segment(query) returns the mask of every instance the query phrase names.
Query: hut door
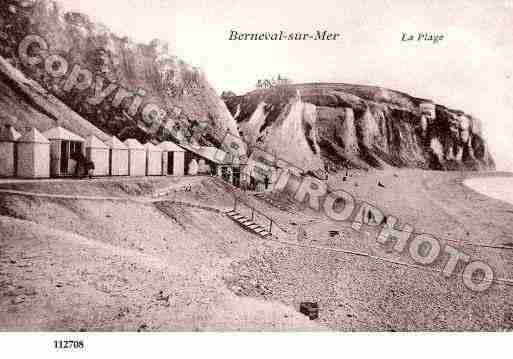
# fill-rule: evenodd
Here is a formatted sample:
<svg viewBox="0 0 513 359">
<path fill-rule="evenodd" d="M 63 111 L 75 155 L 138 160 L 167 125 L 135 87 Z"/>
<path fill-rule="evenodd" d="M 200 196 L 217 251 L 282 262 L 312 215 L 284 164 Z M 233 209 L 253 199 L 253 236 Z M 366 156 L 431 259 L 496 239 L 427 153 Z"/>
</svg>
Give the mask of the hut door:
<svg viewBox="0 0 513 359">
<path fill-rule="evenodd" d="M 60 164 L 60 173 L 63 174 L 67 174 L 68 172 L 69 159 L 70 149 L 70 142 L 68 141 L 61 141 L 61 145 Z"/>
<path fill-rule="evenodd" d="M 113 175 L 112 170 L 113 167 L 112 166 L 113 150 L 114 149 L 109 149 L 109 176 L 112 176 Z"/>
<path fill-rule="evenodd" d="M 230 181 L 230 177 L 228 172 L 228 168 L 226 167 L 222 167 L 221 172 L 222 172 L 222 176 L 223 180 L 226 180 L 224 181 L 228 182 Z"/>
<path fill-rule="evenodd" d="M 240 169 L 238 168 L 234 168 L 233 171 L 233 185 L 237 187 L 240 187 L 240 177 L 241 179 Z"/>
<path fill-rule="evenodd" d="M 79 173 L 84 169 L 84 165 L 83 161 L 84 159 L 82 149 L 82 143 L 78 142 L 70 142 L 70 149 L 69 158 L 73 159 L 74 163 L 74 165 L 72 169 L 70 165 L 68 165 L 68 175 L 72 175 L 74 173 Z"/>
<path fill-rule="evenodd" d="M 168 162 L 167 174 L 169 175 L 173 175 L 174 173 L 173 168 L 174 170 L 174 152 L 168 152 Z"/>
</svg>

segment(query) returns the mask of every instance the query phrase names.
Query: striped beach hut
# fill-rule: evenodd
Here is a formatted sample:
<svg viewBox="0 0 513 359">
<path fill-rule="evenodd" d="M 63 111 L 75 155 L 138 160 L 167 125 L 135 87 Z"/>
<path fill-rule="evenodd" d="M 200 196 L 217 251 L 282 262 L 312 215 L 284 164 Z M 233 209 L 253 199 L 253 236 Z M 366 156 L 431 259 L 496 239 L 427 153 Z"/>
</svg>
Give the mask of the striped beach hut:
<svg viewBox="0 0 513 359">
<path fill-rule="evenodd" d="M 109 166 L 110 172 L 108 173 L 112 176 L 129 176 L 129 152 L 127 146 L 116 137 L 112 136 L 109 141 L 106 142 L 106 144 L 109 148 Z"/>
<path fill-rule="evenodd" d="M 50 177 L 50 141 L 36 129 L 32 128 L 17 140 L 17 163 L 16 167 L 17 171 L 17 177 L 24 178 L 46 178 Z"/>
<path fill-rule="evenodd" d="M 132 138 L 133 139 L 128 139 L 123 143 L 127 146 L 129 155 L 129 176 L 146 176 L 146 150 L 144 146 L 137 140 Z"/>
<path fill-rule="evenodd" d="M 94 164 L 93 176 L 108 176 L 110 171 L 109 164 L 109 147 L 94 135 L 90 135 L 86 140 L 85 144 L 86 152 L 86 159 Z"/>
<path fill-rule="evenodd" d="M 185 172 L 185 150 L 181 147 L 174 143 L 170 141 L 166 141 L 159 144 L 158 147 L 163 150 L 162 163 L 163 170 L 163 174 L 166 175 L 183 176 Z"/>
<path fill-rule="evenodd" d="M 0 177 L 14 177 L 16 174 L 16 144 L 17 140 L 21 137 L 21 134 L 17 132 L 15 128 L 9 125 L 3 128 L 0 132 Z"/>
<path fill-rule="evenodd" d="M 144 145 L 146 152 L 146 176 L 162 176 L 162 166 L 163 150 L 149 142 Z"/>
<path fill-rule="evenodd" d="M 50 151 L 50 171 L 52 177 L 62 177 L 71 176 L 76 173 L 78 161 L 79 158 L 84 158 L 85 151 L 84 147 L 85 139 L 60 126 L 58 126 L 42 133 L 51 142 Z"/>
</svg>

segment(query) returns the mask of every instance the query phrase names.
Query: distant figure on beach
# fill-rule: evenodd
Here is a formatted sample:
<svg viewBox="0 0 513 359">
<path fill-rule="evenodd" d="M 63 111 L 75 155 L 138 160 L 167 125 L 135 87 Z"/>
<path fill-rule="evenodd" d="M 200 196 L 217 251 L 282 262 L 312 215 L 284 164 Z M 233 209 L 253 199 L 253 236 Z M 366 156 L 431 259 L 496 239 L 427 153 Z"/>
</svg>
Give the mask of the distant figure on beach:
<svg viewBox="0 0 513 359">
<path fill-rule="evenodd" d="M 349 176 L 348 168 L 346 167 L 345 171 L 345 175 L 343 176 L 342 181 L 347 181 L 347 180 Z"/>
<path fill-rule="evenodd" d="M 85 164 L 85 169 L 87 176 L 88 174 L 89 179 L 92 179 L 95 167 L 94 162 L 90 160 L 87 160 Z"/>
<path fill-rule="evenodd" d="M 269 186 L 270 182 L 270 179 L 268 175 L 267 174 L 264 178 L 265 190 L 267 190 Z"/>
<path fill-rule="evenodd" d="M 73 160 L 77 162 L 76 163 L 74 175 L 76 178 L 83 178 L 87 176 L 92 179 L 92 175 L 95 168 L 94 162 L 87 159 L 81 152 L 77 152 L 71 156 L 72 161 Z"/>
<path fill-rule="evenodd" d="M 298 227 L 297 237 L 297 241 L 300 242 L 302 242 L 306 240 L 307 239 L 307 235 L 305 230 L 303 226 L 303 225 L 300 224 Z"/>
</svg>

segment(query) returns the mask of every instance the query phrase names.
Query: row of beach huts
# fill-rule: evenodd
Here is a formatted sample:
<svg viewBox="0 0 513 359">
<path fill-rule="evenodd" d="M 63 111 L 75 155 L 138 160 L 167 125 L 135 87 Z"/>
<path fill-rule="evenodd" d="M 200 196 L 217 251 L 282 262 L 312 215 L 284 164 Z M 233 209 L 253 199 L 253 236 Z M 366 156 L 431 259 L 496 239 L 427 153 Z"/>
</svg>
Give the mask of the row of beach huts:
<svg viewBox="0 0 513 359">
<path fill-rule="evenodd" d="M 92 176 L 164 176 L 169 175 L 178 176 L 198 174 L 201 169 L 205 171 L 220 175 L 227 170 L 220 162 L 208 156 L 202 156 L 202 151 L 190 151 L 179 145 L 170 141 L 163 142 L 156 144 L 149 142 L 143 145 L 135 139 L 128 139 L 122 142 L 114 136 L 105 142 L 93 135 L 84 138 L 62 127 L 58 126 L 41 133 L 35 128 L 31 128 L 22 134 L 10 125 L 0 130 L 0 177 L 37 178 L 62 177 L 68 177 L 76 175 L 77 156 L 82 156 L 94 164 Z"/>
</svg>

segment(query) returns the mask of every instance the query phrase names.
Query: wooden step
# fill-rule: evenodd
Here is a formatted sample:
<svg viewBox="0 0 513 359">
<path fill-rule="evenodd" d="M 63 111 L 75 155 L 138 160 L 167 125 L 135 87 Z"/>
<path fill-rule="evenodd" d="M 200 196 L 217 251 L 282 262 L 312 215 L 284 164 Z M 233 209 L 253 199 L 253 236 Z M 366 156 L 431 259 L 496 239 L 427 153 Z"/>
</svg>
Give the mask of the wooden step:
<svg viewBox="0 0 513 359">
<path fill-rule="evenodd" d="M 249 218 L 240 214 L 238 211 L 230 210 L 225 212 L 226 215 L 238 223 L 244 228 L 254 233 L 263 238 L 272 235 L 266 229 Z"/>
</svg>

